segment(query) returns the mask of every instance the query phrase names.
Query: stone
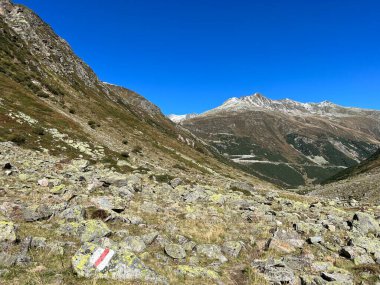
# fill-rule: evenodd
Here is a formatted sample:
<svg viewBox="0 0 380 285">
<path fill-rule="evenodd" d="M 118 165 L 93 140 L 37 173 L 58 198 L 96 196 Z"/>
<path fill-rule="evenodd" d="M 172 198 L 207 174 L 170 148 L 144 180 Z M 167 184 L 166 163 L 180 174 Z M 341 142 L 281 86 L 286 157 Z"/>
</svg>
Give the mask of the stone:
<svg viewBox="0 0 380 285">
<path fill-rule="evenodd" d="M 49 180 L 47 178 L 43 178 L 39 180 L 38 179 L 38 183 L 37 181 L 38 185 L 39 185 L 43 187 L 48 187 L 49 185 Z"/>
<path fill-rule="evenodd" d="M 211 244 L 202 244 L 196 246 L 196 250 L 198 254 L 205 256 L 210 259 L 218 260 L 223 263 L 228 261 L 226 257 L 222 254 L 221 247 L 217 245 Z"/>
<path fill-rule="evenodd" d="M 378 234 L 380 233 L 380 229 L 379 222 L 375 220 L 372 216 L 366 213 L 358 212 L 354 214 L 352 222 L 353 227 L 357 228 L 358 232 L 363 234 L 365 235 L 369 233 Z"/>
<path fill-rule="evenodd" d="M 85 215 L 85 211 L 83 207 L 79 205 L 77 205 L 66 209 L 60 213 L 59 213 L 58 217 L 64 219 L 69 222 L 74 222 L 74 221 L 78 222 L 83 220 Z"/>
<path fill-rule="evenodd" d="M 311 244 L 317 244 L 323 242 L 323 237 L 319 236 L 316 236 L 308 238 L 308 242 Z"/>
<path fill-rule="evenodd" d="M 159 234 L 159 232 L 155 231 L 152 232 L 144 235 L 143 234 L 142 238 L 145 244 L 148 245 L 152 244 L 155 240 Z"/>
<path fill-rule="evenodd" d="M 309 275 L 304 275 L 300 276 L 301 281 L 301 285 L 322 285 L 326 284 L 326 282 L 323 278 L 319 276 Z"/>
<path fill-rule="evenodd" d="M 242 249 L 242 243 L 238 241 L 228 241 L 224 243 L 222 247 L 222 252 L 228 256 L 236 258 L 238 257 Z"/>
<path fill-rule="evenodd" d="M 340 252 L 340 255 L 351 260 L 358 256 L 366 253 L 366 250 L 362 248 L 358 247 L 350 246 L 346 246 L 342 248 Z"/>
<path fill-rule="evenodd" d="M 66 190 L 66 186 L 62 184 L 60 185 L 58 185 L 53 187 L 48 191 L 51 193 L 56 195 L 60 195 L 64 193 Z"/>
<path fill-rule="evenodd" d="M 363 254 L 358 256 L 353 259 L 355 265 L 360 265 L 375 264 L 375 262 L 370 255 L 366 254 Z"/>
<path fill-rule="evenodd" d="M 328 269 L 333 267 L 333 263 L 331 262 L 314 262 L 311 264 L 311 268 L 313 271 L 320 272 L 328 270 Z"/>
<path fill-rule="evenodd" d="M 140 253 L 144 251 L 146 247 L 146 245 L 143 239 L 144 238 L 142 238 L 138 236 L 128 236 L 130 237 L 126 237 L 123 243 L 121 243 L 123 247 L 124 248 L 128 250 L 136 253 Z"/>
<path fill-rule="evenodd" d="M 167 280 L 159 275 L 147 266 L 133 253 L 127 250 L 126 248 L 115 245 L 111 245 L 110 247 L 104 247 L 95 243 L 84 243 L 78 250 L 72 258 L 72 266 L 75 273 L 80 277 L 95 279 L 105 279 L 119 281 L 142 282 L 157 284 L 168 284 Z M 101 255 L 105 256 L 103 260 L 99 259 Z"/>
<path fill-rule="evenodd" d="M 183 182 L 184 181 L 180 178 L 175 178 L 170 181 L 170 185 L 174 188 L 175 188 L 182 184 Z"/>
<path fill-rule="evenodd" d="M 190 252 L 196 247 L 196 243 L 193 241 L 188 241 L 183 244 L 183 249 L 184 247 L 185 251 Z"/>
<path fill-rule="evenodd" d="M 0 243 L 14 243 L 17 239 L 16 231 L 16 227 L 14 223 L 12 222 L 4 221 L 0 221 Z"/>
<path fill-rule="evenodd" d="M 280 261 L 270 260 L 256 260 L 252 262 L 252 267 L 256 268 L 260 272 L 261 272 L 267 281 L 271 284 L 296 284 L 296 277 L 292 269 L 288 267 Z"/>
<path fill-rule="evenodd" d="M 17 262 L 17 257 L 16 255 L 12 255 L 4 252 L 0 252 L 0 267 L 5 267 L 5 268 L 14 266 Z"/>
<path fill-rule="evenodd" d="M 61 223 L 61 224 L 57 232 L 64 235 L 75 236 L 79 236 L 82 242 L 87 242 L 107 236 L 111 234 L 111 231 L 105 223 L 99 220 L 87 220 L 79 222 L 73 222 Z"/>
<path fill-rule="evenodd" d="M 123 199 L 119 198 L 120 197 L 108 196 L 99 196 L 91 199 L 91 201 L 94 205 L 100 209 L 114 211 L 119 213 L 123 211 L 126 207 Z"/>
<path fill-rule="evenodd" d="M 374 254 L 374 258 L 377 264 L 380 264 L 380 251 L 378 251 Z"/>
<path fill-rule="evenodd" d="M 205 200 L 208 196 L 205 190 L 202 188 L 198 186 L 193 189 L 189 190 L 188 192 L 184 194 L 183 199 L 186 202 L 192 203 L 197 201 L 200 200 Z"/>
<path fill-rule="evenodd" d="M 366 250 L 368 252 L 366 253 L 374 254 L 379 251 L 380 245 L 380 240 L 376 239 L 372 239 L 367 237 L 361 236 L 353 236 L 349 242 L 349 245 L 354 246 L 360 247 Z"/>
<path fill-rule="evenodd" d="M 329 282 L 336 282 L 333 284 L 346 285 L 353 285 L 354 283 L 352 274 L 345 270 L 337 268 L 335 268 L 326 272 L 322 272 L 321 277 L 325 280 Z"/>
<path fill-rule="evenodd" d="M 23 216 L 25 221 L 30 222 L 38 221 L 43 220 L 49 219 L 56 211 L 61 211 L 65 208 L 66 204 L 52 205 L 42 204 L 40 205 L 36 204 L 27 207 L 23 209 Z"/>
<path fill-rule="evenodd" d="M 186 258 L 186 253 L 184 249 L 181 245 L 175 244 L 166 244 L 165 247 L 165 253 L 171 257 L 175 259 L 181 259 Z"/>
</svg>

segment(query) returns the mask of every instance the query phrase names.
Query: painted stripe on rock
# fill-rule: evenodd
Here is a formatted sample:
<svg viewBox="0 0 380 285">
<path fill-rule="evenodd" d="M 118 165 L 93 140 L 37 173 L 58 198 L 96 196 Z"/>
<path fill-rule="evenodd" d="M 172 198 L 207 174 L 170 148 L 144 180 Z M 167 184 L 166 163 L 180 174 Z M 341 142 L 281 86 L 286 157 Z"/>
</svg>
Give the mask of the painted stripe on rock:
<svg viewBox="0 0 380 285">
<path fill-rule="evenodd" d="M 90 258 L 90 262 L 94 267 L 100 271 L 104 270 L 108 265 L 115 253 L 114 251 L 108 248 L 102 249 L 104 248 L 97 248 Z"/>
</svg>

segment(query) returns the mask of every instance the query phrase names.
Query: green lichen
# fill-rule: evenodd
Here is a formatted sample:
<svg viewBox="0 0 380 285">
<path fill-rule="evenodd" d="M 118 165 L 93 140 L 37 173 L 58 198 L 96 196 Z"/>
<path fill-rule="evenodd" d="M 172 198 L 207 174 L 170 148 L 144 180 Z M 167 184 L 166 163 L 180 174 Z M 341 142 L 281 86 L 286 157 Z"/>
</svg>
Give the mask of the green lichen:
<svg viewBox="0 0 380 285">
<path fill-rule="evenodd" d="M 195 278 L 202 278 L 218 279 L 219 277 L 219 275 L 214 271 L 206 268 L 200 267 L 191 266 L 185 265 L 179 265 L 177 268 L 179 274 L 184 275 Z"/>
</svg>

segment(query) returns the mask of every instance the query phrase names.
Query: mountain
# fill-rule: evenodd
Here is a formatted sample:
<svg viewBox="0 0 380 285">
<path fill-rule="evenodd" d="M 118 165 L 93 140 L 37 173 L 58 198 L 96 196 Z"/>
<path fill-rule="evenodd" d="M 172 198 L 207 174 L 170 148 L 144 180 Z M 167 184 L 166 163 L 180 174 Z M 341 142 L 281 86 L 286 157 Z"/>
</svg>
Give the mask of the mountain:
<svg viewBox="0 0 380 285">
<path fill-rule="evenodd" d="M 240 165 L 247 171 L 285 187 L 293 187 L 315 183 L 319 183 L 345 168 L 353 166 L 369 157 L 378 147 L 380 143 L 380 111 L 343 107 L 326 101 L 319 103 L 300 103 L 289 99 L 279 100 L 272 100 L 258 93 L 240 98 L 231 98 L 218 107 L 192 118 L 182 120 L 179 124 L 210 144 L 222 154 Z"/>
<path fill-rule="evenodd" d="M 363 202 L 373 204 L 380 204 L 380 149 L 373 154 L 373 155 L 356 166 L 346 169 L 330 178 L 324 182 L 323 186 L 319 187 L 316 189 L 303 189 L 303 193 L 311 192 L 307 195 L 316 196 L 321 196 L 333 199 L 335 198 L 348 200 L 353 199 Z"/>
</svg>

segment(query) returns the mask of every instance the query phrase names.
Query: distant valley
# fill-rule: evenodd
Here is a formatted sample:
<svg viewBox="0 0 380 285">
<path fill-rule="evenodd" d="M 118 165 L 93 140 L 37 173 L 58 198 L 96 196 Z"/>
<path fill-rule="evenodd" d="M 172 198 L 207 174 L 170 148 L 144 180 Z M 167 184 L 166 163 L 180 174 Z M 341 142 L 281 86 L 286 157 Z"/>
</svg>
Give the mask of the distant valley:
<svg viewBox="0 0 380 285">
<path fill-rule="evenodd" d="M 194 114 L 178 116 L 172 115 L 168 117 L 204 140 L 211 145 L 221 154 L 238 164 L 247 171 L 258 176 L 287 188 L 320 183 L 346 168 L 356 165 L 370 156 L 377 150 L 380 144 L 380 111 L 343 107 L 327 101 L 319 103 L 300 103 L 289 99 L 279 100 L 272 100 L 258 93 L 240 98 L 231 98 L 219 107 L 198 115 Z"/>
</svg>

